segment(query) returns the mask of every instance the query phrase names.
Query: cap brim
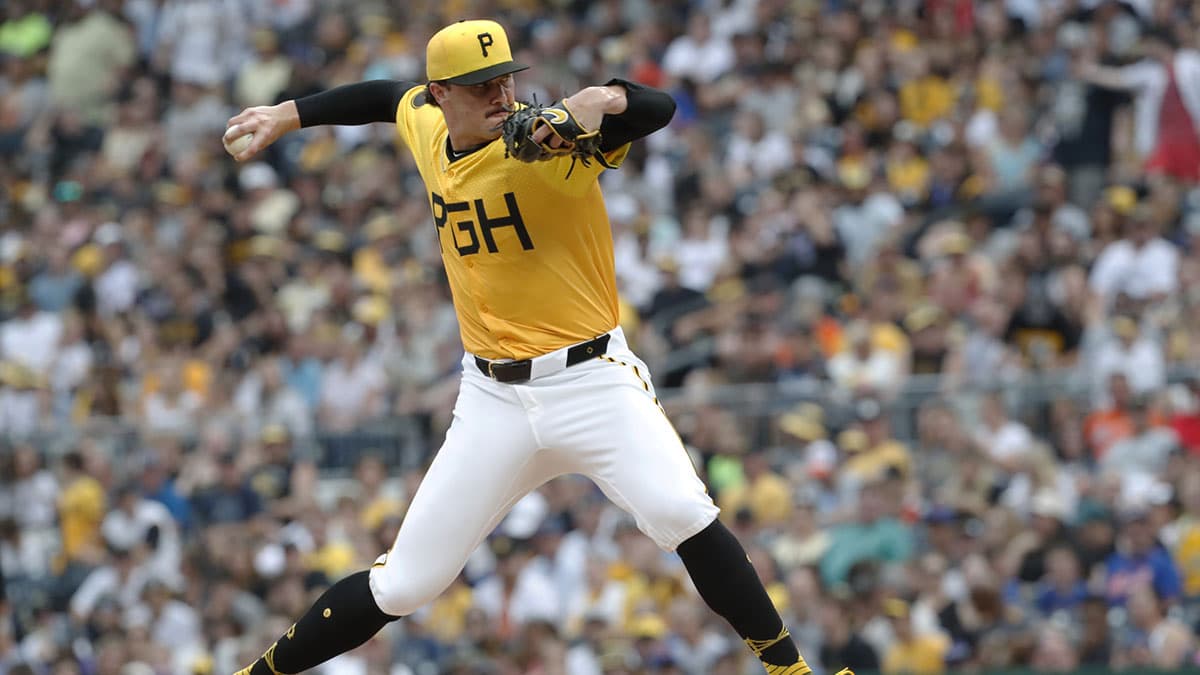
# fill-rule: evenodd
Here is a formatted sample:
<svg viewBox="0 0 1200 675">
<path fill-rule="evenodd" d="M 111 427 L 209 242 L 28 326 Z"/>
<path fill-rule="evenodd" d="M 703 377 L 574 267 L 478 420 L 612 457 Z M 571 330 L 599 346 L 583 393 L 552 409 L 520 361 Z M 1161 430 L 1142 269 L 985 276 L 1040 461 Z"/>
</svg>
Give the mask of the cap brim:
<svg viewBox="0 0 1200 675">
<path fill-rule="evenodd" d="M 462 85 L 476 85 L 501 76 L 525 70 L 530 66 L 512 61 L 491 66 L 445 80 L 447 83 Z"/>
</svg>

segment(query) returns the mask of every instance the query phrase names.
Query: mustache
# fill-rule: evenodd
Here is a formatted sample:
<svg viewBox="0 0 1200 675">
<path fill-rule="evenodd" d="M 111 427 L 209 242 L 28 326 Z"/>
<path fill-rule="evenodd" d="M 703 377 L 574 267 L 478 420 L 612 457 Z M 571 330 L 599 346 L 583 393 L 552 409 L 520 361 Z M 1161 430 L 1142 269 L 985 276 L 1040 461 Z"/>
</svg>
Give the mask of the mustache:
<svg viewBox="0 0 1200 675">
<path fill-rule="evenodd" d="M 499 106 L 499 110 L 510 114 L 516 111 L 516 105 L 504 104 Z M 490 128 L 494 131 L 502 129 L 504 125 L 503 121 Z M 490 111 L 486 114 L 489 116 L 494 112 Z"/>
</svg>

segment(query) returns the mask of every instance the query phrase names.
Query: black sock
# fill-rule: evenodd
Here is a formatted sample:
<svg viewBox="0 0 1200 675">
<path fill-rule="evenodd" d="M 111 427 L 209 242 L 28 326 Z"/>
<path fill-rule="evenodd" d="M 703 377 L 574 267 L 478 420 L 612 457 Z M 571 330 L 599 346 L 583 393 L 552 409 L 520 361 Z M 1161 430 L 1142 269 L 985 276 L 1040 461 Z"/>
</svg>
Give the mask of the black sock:
<svg viewBox="0 0 1200 675">
<path fill-rule="evenodd" d="M 377 605 L 370 590 L 367 571 L 362 571 L 342 579 L 329 588 L 294 626 L 272 646 L 252 667 L 250 675 L 297 674 L 314 667 L 338 655 L 356 648 L 371 638 L 388 623 L 398 618 L 383 613 Z"/>
<path fill-rule="evenodd" d="M 712 610 L 727 620 L 743 639 L 761 643 L 779 640 L 761 653 L 761 660 L 774 665 L 791 665 L 799 659 L 798 651 L 791 638 L 778 639 L 783 632 L 783 623 L 742 546 L 724 524 L 717 520 L 700 532 L 679 545 L 677 549 L 700 595 Z"/>
</svg>

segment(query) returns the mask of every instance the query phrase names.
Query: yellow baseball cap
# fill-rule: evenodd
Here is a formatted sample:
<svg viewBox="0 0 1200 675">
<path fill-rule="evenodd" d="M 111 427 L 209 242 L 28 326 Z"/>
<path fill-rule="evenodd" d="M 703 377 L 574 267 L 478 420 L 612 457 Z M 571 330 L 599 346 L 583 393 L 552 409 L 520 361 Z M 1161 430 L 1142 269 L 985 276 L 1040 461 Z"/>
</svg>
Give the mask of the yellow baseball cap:
<svg viewBox="0 0 1200 675">
<path fill-rule="evenodd" d="M 428 42 L 426 59 L 427 76 L 430 81 L 445 81 L 453 84 L 468 85 L 479 84 L 500 76 L 524 70 L 529 67 L 513 61 L 507 36 L 503 28 L 497 22 L 489 20 L 462 20 L 438 31 Z"/>
</svg>

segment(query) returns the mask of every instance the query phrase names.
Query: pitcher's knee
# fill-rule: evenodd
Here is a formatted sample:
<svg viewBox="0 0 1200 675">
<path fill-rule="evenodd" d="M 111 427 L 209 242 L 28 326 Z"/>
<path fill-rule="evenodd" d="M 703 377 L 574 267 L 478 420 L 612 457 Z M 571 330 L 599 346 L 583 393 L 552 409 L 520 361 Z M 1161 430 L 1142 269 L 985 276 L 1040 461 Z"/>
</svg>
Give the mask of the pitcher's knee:
<svg viewBox="0 0 1200 675">
<path fill-rule="evenodd" d="M 426 572 L 408 567 L 402 570 L 400 564 L 384 562 L 372 568 L 370 574 L 370 584 L 373 596 L 381 611 L 392 616 L 407 616 L 434 600 L 449 584 L 454 578 L 440 574 Z"/>
<path fill-rule="evenodd" d="M 659 547 L 667 551 L 674 551 L 678 545 L 702 530 L 716 519 L 719 513 L 718 508 L 706 494 L 703 499 L 693 497 L 667 501 L 639 515 L 639 526 L 642 531 L 654 540 Z"/>
</svg>

